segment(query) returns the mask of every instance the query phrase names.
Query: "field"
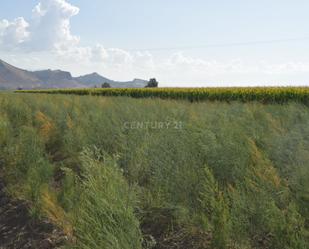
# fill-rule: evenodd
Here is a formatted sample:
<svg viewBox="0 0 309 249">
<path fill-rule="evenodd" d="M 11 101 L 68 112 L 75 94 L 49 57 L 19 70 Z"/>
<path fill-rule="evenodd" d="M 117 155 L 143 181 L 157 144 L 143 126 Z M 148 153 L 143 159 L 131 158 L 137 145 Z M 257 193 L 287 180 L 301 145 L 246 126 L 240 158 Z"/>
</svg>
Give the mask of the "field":
<svg viewBox="0 0 309 249">
<path fill-rule="evenodd" d="M 64 248 L 93 249 L 202 249 L 206 248 L 225 249 L 309 249 L 309 88 L 249 89 L 232 89 L 198 89 L 165 89 L 128 90 L 124 89 L 62 90 L 27 91 L 0 94 L 0 155 L 1 177 L 5 182 L 7 194 L 15 198 L 25 200 L 31 208 L 29 212 L 34 219 L 47 218 L 59 227 L 69 238 Z"/>
<path fill-rule="evenodd" d="M 192 102 L 207 101 L 239 101 L 243 102 L 258 101 L 264 103 L 285 103 L 290 101 L 303 103 L 304 104 L 309 104 L 309 87 L 272 87 L 274 88 L 266 87 L 257 87 L 255 88 L 155 88 L 133 89 L 98 88 L 86 89 L 57 89 L 35 90 L 16 91 L 16 92 L 27 93 L 36 93 L 59 94 L 67 94 L 101 96 L 121 96 L 139 98 L 151 98 L 156 97 L 164 99 L 187 100 Z"/>
</svg>

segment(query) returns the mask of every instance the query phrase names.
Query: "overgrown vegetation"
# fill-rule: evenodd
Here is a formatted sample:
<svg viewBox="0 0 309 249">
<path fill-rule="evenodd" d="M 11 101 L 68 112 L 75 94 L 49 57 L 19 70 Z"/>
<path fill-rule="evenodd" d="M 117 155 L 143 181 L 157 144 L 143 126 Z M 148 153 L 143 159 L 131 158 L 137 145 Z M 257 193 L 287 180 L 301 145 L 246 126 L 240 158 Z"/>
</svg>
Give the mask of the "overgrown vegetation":
<svg viewBox="0 0 309 249">
<path fill-rule="evenodd" d="M 46 216 L 63 229 L 71 239 L 68 248 L 111 249 L 166 248 L 267 249 L 309 249 L 309 107 L 300 103 L 272 104 L 235 102 L 231 103 L 217 102 L 190 103 L 183 101 L 152 99 L 134 99 L 123 97 L 74 96 L 35 94 L 0 94 L 0 162 L 2 174 L 7 184 L 8 192 L 17 197 L 27 200 L 31 205 L 34 218 Z"/>
<path fill-rule="evenodd" d="M 31 93 L 65 94 L 88 95 L 113 96 L 124 96 L 138 98 L 144 98 L 155 97 L 164 99 L 187 100 L 192 102 L 205 101 L 234 101 L 247 102 L 258 101 L 262 103 L 275 103 L 298 102 L 308 105 L 309 101 L 309 87 L 267 87 L 245 88 L 156 88 L 156 82 L 154 78 L 150 80 L 148 87 L 141 89 L 131 88 L 121 89 L 107 89 L 103 88 L 99 89 L 58 89 L 36 90 L 30 90 L 18 91 L 16 92 Z"/>
</svg>

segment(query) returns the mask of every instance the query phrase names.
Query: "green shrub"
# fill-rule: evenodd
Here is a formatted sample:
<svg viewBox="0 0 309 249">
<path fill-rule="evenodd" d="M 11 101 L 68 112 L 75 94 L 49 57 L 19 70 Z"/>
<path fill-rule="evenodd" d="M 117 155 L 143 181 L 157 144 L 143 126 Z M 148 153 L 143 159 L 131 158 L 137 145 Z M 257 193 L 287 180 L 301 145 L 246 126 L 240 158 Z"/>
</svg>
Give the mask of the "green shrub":
<svg viewBox="0 0 309 249">
<path fill-rule="evenodd" d="M 139 223 L 134 214 L 135 198 L 133 190 L 129 188 L 125 180 L 121 171 L 113 158 L 104 157 L 102 162 L 95 159 L 87 152 L 83 154 L 82 163 L 83 161 L 81 187 L 82 191 L 80 195 L 79 203 L 74 207 L 75 213 L 74 219 L 75 235 L 77 239 L 76 248 L 88 249 L 137 249 L 141 248 L 142 237 L 139 228 Z"/>
</svg>

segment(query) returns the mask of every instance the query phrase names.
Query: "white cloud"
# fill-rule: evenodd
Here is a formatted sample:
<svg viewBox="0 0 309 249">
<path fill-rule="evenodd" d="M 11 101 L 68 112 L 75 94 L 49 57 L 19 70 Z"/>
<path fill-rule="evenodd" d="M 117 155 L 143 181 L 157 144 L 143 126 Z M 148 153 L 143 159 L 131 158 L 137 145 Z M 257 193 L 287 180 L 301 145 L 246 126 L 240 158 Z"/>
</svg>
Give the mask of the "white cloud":
<svg viewBox="0 0 309 249">
<path fill-rule="evenodd" d="M 146 51 L 144 52 L 137 52 L 133 54 L 134 62 L 134 64 L 138 66 L 139 68 L 144 69 L 151 70 L 155 69 L 155 62 L 153 56 L 150 52 Z"/>
<path fill-rule="evenodd" d="M 152 54 L 146 51 L 147 52 L 139 52 L 131 53 L 125 50 L 117 48 L 105 48 L 102 44 L 98 44 L 92 48 L 91 51 L 91 60 L 94 62 L 101 63 L 107 66 L 121 66 L 125 65 L 130 66 L 135 66 L 133 65 L 139 66 L 143 68 L 152 68 L 154 67 L 154 63 Z"/>
<path fill-rule="evenodd" d="M 108 59 L 109 55 L 108 56 L 108 51 L 100 44 L 96 44 L 91 50 L 91 59 L 94 63 L 95 62 L 101 63 Z"/>
<path fill-rule="evenodd" d="M 132 55 L 128 52 L 124 50 L 117 48 L 111 48 L 106 50 L 107 51 L 108 59 L 107 63 L 112 65 L 115 66 L 120 66 L 125 65 L 130 66 L 133 62 L 134 60 Z"/>
<path fill-rule="evenodd" d="M 178 52 L 173 54 L 165 61 L 164 66 L 170 70 L 174 70 L 178 71 L 180 70 L 184 73 L 197 73 L 205 75 L 212 76 L 224 73 L 246 73 L 253 70 L 254 72 L 254 68 L 250 68 L 239 59 L 235 59 L 228 61 L 224 62 L 220 62 L 215 60 L 206 60 L 185 55 L 183 52 Z"/>
<path fill-rule="evenodd" d="M 71 34 L 70 19 L 79 13 L 79 8 L 74 6 L 63 0 L 41 0 L 41 2 L 36 5 L 32 11 L 32 17 L 28 23 L 23 17 L 16 18 L 12 23 L 5 19 L 0 22 L 0 42 L 2 48 L 7 48 L 8 43 L 10 48 L 31 51 L 60 50 L 65 50 L 73 46 L 78 45 L 80 38 Z"/>
<path fill-rule="evenodd" d="M 71 34 L 70 19 L 79 13 L 79 8 L 74 6 L 70 4 L 64 0 L 42 0 L 33 10 L 33 16 L 30 27 L 30 41 L 29 46 L 31 46 L 31 49 L 38 50 L 46 50 L 51 49 L 64 50 L 76 45 L 79 43 L 79 37 L 75 36 Z"/>
<path fill-rule="evenodd" d="M 29 37 L 30 34 L 28 30 L 30 24 L 26 22 L 23 17 L 19 17 L 14 20 L 15 21 L 9 22 L 9 21 L 5 19 L 1 21 L 0 22 L 0 42 L 1 46 L 7 49 L 7 48 L 11 48 L 13 49 L 17 46 L 27 41 L 28 41 Z"/>
<path fill-rule="evenodd" d="M 205 60 L 200 58 L 196 58 L 184 55 L 184 52 L 177 52 L 169 57 L 165 62 L 164 66 L 169 68 L 169 70 L 178 69 L 189 71 L 197 71 L 204 72 L 204 75 L 218 75 L 226 73 L 239 74 L 250 74 L 254 73 L 273 74 L 285 74 L 305 72 L 309 72 L 309 63 L 299 62 L 274 63 L 270 63 L 266 61 L 261 61 L 250 63 L 240 59 L 234 59 L 227 61 Z"/>
<path fill-rule="evenodd" d="M 167 64 L 171 66 L 179 65 L 186 66 L 203 66 L 207 65 L 207 62 L 201 59 L 197 58 L 189 57 L 190 56 L 185 56 L 183 52 L 179 52 L 175 53 L 168 59 Z"/>
<path fill-rule="evenodd" d="M 281 74 L 286 75 L 284 74 L 301 73 L 308 73 L 309 71 L 309 63 L 299 62 L 292 62 L 294 61 L 290 62 L 275 64 L 270 64 L 266 62 L 262 62 L 262 66 L 261 67 L 263 72 L 264 72 L 271 75 Z"/>
<path fill-rule="evenodd" d="M 164 86 L 224 86 L 273 85 L 278 85 L 278 83 L 285 85 L 296 84 L 304 84 L 308 83 L 307 76 L 309 72 L 309 62 L 297 62 L 271 63 L 268 61 L 250 61 L 239 59 L 234 59 L 222 61 L 214 60 L 208 60 L 189 56 L 182 52 L 178 52 L 171 55 L 166 59 L 156 63 L 155 76 L 162 80 Z"/>
<path fill-rule="evenodd" d="M 10 48 L 15 50 L 18 49 L 23 52 L 43 52 L 48 51 L 57 55 L 62 60 L 67 62 L 71 61 L 74 63 L 81 60 L 85 63 L 95 63 L 100 64 L 105 68 L 111 67 L 118 68 L 129 68 L 135 65 L 142 68 L 153 67 L 152 55 L 147 52 L 141 52 L 131 53 L 119 48 L 106 48 L 100 44 L 93 46 L 81 46 L 79 37 L 71 33 L 71 18 L 79 13 L 79 8 L 69 3 L 65 0 L 42 0 L 32 9 L 32 17 L 29 23 L 21 17 L 11 22 L 6 20 L 0 21 L 0 48 L 8 48 L 3 44 L 10 44 Z"/>
<path fill-rule="evenodd" d="M 57 58 L 57 60 L 61 61 L 65 61 L 65 62 L 74 64 L 79 63 L 82 61 L 83 63 L 84 64 L 89 62 L 91 58 L 92 54 L 92 50 L 91 47 L 73 46 L 69 46 L 61 49 L 57 48 L 54 52 L 56 54 Z"/>
</svg>

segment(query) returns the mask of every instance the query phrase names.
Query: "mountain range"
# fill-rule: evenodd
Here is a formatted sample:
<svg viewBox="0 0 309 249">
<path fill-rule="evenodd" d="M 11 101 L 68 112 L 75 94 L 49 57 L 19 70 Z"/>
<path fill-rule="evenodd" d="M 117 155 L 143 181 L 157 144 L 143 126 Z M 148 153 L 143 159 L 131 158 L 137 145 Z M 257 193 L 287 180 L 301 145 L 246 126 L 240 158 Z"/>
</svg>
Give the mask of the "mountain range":
<svg viewBox="0 0 309 249">
<path fill-rule="evenodd" d="M 66 71 L 58 70 L 52 70 L 30 71 L 18 68 L 0 60 L 0 89 L 33 89 L 56 88 L 87 88 L 91 87 L 100 86 L 104 83 L 109 83 L 111 87 L 116 88 L 142 88 L 147 85 L 147 81 L 140 79 L 135 79 L 131 81 L 124 82 L 116 81 L 106 78 L 96 73 L 89 74 L 77 77 L 72 77 L 71 73 Z"/>
</svg>

